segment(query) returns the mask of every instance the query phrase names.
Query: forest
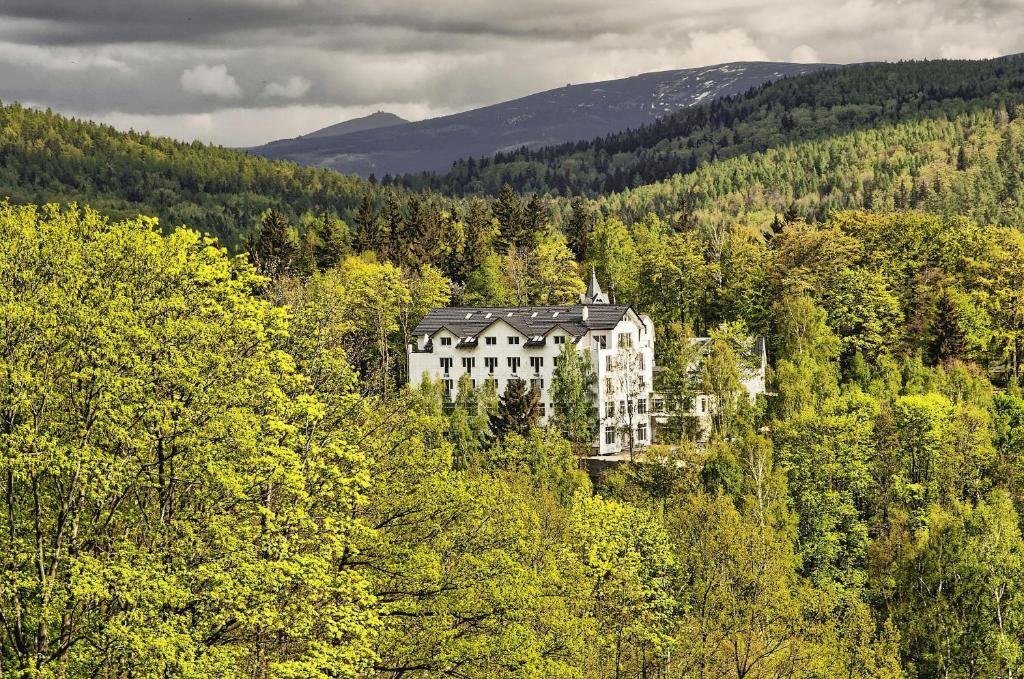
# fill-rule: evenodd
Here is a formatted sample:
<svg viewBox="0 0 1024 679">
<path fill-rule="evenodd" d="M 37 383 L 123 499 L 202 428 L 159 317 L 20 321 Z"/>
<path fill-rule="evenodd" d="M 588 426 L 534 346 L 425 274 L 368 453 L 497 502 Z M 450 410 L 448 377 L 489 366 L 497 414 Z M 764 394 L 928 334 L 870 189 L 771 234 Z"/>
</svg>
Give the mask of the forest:
<svg viewBox="0 0 1024 679">
<path fill-rule="evenodd" d="M 0 677 L 778 677 L 1010 677 L 1024 672 L 1024 365 L 1024 233 L 1021 228 L 1021 111 L 1000 94 L 986 104 L 883 120 L 724 156 L 654 183 L 587 198 L 526 191 L 502 180 L 496 195 L 452 198 L 105 128 L 13 106 L 2 108 L 4 188 L 11 198 L 0 204 L 0 613 Z M 592 267 L 613 298 L 652 316 L 657 332 L 658 389 L 680 413 L 697 392 L 719 402 L 707 443 L 698 443 L 680 415 L 639 461 L 591 478 L 581 468 L 593 411 L 572 360 L 558 364 L 553 424 L 540 428 L 535 407 L 469 384 L 448 404 L 438 384 L 406 387 L 405 348 L 418 319 L 440 305 L 572 304 Z M 751 404 L 740 383 L 743 339 L 754 333 L 768 338 L 770 393 Z M 695 366 L 687 348 L 694 335 L 711 337 L 707 358 Z"/>
<path fill-rule="evenodd" d="M 787 145 L 897 123 L 937 117 L 951 117 L 1000 104 L 1011 109 L 1022 102 L 1021 88 L 1024 83 L 1024 61 L 1017 56 L 978 61 L 931 61 L 851 65 L 769 83 L 742 94 L 683 109 L 640 128 L 593 139 L 457 161 L 449 173 L 411 175 L 383 180 L 421 189 L 427 187 L 453 195 L 496 194 L 505 182 L 522 193 L 536 192 L 562 196 L 582 195 L 592 197 L 667 179 L 678 173 L 688 173 L 711 161 L 730 158 Z"/>
</svg>

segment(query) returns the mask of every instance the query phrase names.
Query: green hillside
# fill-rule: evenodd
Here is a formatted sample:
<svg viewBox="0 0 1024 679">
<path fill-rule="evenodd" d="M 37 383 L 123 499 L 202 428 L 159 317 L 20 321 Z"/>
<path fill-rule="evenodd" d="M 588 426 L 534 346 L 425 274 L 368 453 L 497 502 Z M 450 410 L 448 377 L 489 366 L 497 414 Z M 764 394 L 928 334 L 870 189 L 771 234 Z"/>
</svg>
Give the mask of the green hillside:
<svg viewBox="0 0 1024 679">
<path fill-rule="evenodd" d="M 183 144 L 8 105 L 0 112 L 0 228 L 0 673 L 4 677 L 221 677 L 349 679 L 645 678 L 967 679 L 1020 676 L 1024 671 L 1024 138 L 1019 61 L 870 65 L 785 82 L 618 137 L 484 164 L 478 177 L 437 188 L 495 191 L 493 199 L 419 193 L 198 144 Z M 596 403 L 593 367 L 567 340 L 554 364 L 546 400 L 524 380 L 498 394 L 481 364 L 440 362 L 460 386 L 454 399 L 438 379 L 409 388 L 404 358 L 417 323 L 429 310 L 454 303 L 495 306 L 575 304 L 592 267 L 614 302 L 631 304 L 655 325 L 655 382 L 635 397 Z M 630 460 L 590 478 L 580 460 L 607 430 L 630 443 Z M 754 334 L 768 341 L 767 390 L 751 399 L 744 384 Z M 656 396 L 665 408 L 652 445 L 633 456 L 633 414 L 647 414 Z M 516 192 L 506 179 L 523 189 L 593 192 L 591 198 Z M 690 408 L 698 401 L 712 404 L 702 427 Z M 612 343 L 629 359 L 633 342 Z M 231 258 L 221 243 L 250 254 Z"/>
<path fill-rule="evenodd" d="M 185 143 L 146 134 L 120 132 L 111 127 L 9 104 L 0 107 L 0 195 L 16 202 L 86 202 L 110 216 L 124 217 L 144 214 L 158 216 L 165 226 L 190 225 L 216 236 L 229 246 L 236 247 L 258 226 L 261 213 L 272 207 L 297 220 L 304 213 L 328 210 L 342 217 L 358 206 L 364 182 L 329 171 L 303 168 L 284 162 L 272 162 L 220 147 L 197 143 Z"/>
<path fill-rule="evenodd" d="M 505 182 L 520 192 L 549 192 L 560 195 L 598 195 L 663 180 L 675 174 L 690 172 L 709 161 L 739 156 L 795 142 L 842 134 L 855 130 L 944 115 L 950 117 L 969 111 L 1002 105 L 1010 109 L 1024 100 L 1024 59 L 1010 58 L 984 61 L 938 61 L 864 64 L 787 79 L 758 87 L 748 93 L 678 111 L 650 125 L 589 141 L 459 161 L 448 174 L 405 176 L 396 181 L 415 188 L 428 187 L 454 195 L 470 193 L 496 194 Z"/>
</svg>

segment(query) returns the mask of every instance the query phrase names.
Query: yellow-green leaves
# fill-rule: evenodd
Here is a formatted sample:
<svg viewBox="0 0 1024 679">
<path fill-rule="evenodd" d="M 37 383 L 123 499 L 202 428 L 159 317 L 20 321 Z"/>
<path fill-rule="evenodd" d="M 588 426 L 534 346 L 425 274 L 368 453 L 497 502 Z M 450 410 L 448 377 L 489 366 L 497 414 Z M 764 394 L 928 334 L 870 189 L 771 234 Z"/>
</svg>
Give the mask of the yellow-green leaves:
<svg viewBox="0 0 1024 679">
<path fill-rule="evenodd" d="M 110 224 L 89 209 L 16 207 L 0 204 L 0 500 L 0 573 L 0 609 L 6 622 L 3 663 L 16 675 L 198 676 L 353 675 L 367 664 L 375 621 L 365 580 L 342 562 L 354 547 L 352 511 L 366 482 L 359 444 L 340 435 L 303 436 L 313 423 L 344 430 L 344 421 L 332 420 L 282 347 L 288 324 L 285 314 L 250 293 L 263 282 L 250 267 L 192 231 L 180 230 L 163 237 L 148 218 Z"/>
</svg>

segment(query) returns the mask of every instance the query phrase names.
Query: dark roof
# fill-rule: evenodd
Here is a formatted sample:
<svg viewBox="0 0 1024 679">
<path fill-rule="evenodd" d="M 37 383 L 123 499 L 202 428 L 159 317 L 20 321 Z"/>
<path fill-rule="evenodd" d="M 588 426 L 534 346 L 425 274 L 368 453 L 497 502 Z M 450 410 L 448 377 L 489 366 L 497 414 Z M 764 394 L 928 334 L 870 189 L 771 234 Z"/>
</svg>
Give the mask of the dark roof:
<svg viewBox="0 0 1024 679">
<path fill-rule="evenodd" d="M 474 337 L 498 320 L 504 321 L 527 337 L 542 336 L 559 326 L 569 334 L 578 338 L 590 330 L 612 330 L 629 309 L 629 305 L 578 305 L 574 306 L 481 307 L 452 307 L 436 309 L 428 313 L 413 330 L 415 336 L 432 335 L 443 327 L 460 337 Z M 588 312 L 588 319 L 583 321 L 584 307 Z"/>
</svg>

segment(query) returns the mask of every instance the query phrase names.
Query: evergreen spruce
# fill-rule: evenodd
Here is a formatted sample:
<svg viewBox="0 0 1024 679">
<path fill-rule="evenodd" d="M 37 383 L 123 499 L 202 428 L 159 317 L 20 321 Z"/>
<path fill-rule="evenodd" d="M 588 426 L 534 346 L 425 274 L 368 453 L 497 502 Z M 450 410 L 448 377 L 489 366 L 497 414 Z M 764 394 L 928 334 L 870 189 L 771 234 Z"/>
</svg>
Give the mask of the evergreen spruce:
<svg viewBox="0 0 1024 679">
<path fill-rule="evenodd" d="M 296 262 L 299 253 L 294 231 L 280 212 L 274 209 L 269 209 L 263 218 L 259 235 L 251 248 L 251 255 L 259 271 L 264 275 L 275 278 L 291 271 Z"/>
<path fill-rule="evenodd" d="M 937 302 L 936 316 L 933 328 L 932 356 L 937 363 L 965 356 L 967 349 L 967 338 L 961 326 L 961 314 L 950 292 L 947 288 L 939 298 Z"/>
<path fill-rule="evenodd" d="M 540 396 L 539 390 L 525 381 L 517 378 L 509 380 L 505 390 L 499 400 L 497 410 L 490 419 L 490 427 L 493 434 L 500 439 L 511 433 L 516 433 L 525 436 L 539 422 L 540 412 L 539 406 Z"/>
<path fill-rule="evenodd" d="M 589 243 L 594 226 L 594 220 L 586 200 L 581 197 L 577 197 L 572 200 L 570 216 L 565 229 L 569 246 L 578 261 L 586 261 Z"/>
</svg>

